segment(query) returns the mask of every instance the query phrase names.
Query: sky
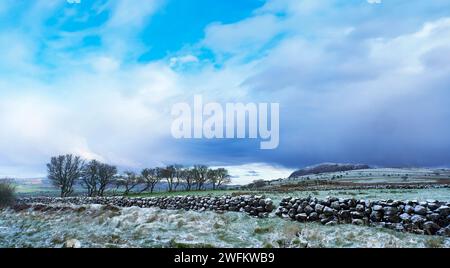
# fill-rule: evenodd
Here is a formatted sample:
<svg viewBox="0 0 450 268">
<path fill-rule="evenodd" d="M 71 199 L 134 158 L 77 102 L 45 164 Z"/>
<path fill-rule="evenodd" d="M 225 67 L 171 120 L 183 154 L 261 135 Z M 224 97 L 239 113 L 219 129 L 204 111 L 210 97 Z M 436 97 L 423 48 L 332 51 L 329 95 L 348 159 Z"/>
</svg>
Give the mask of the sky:
<svg viewBox="0 0 450 268">
<path fill-rule="evenodd" d="M 142 168 L 177 163 L 188 165 L 197 163 L 229 167 L 236 182 L 248 182 L 256 177 L 266 179 L 287 176 L 294 169 L 323 162 L 366 163 L 377 166 L 449 166 L 450 155 L 450 2 L 446 0 L 423 1 L 399 0 L 121 0 L 114 1 L 62 0 L 21 1 L 5 0 L 0 2 L 0 158 L 0 176 L 28 177 L 45 175 L 45 165 L 53 155 L 71 153 L 117 165 L 123 170 L 138 170 Z M 280 103 L 280 144 L 276 150 L 260 150 L 257 141 L 243 139 L 174 139 L 170 132 L 172 105 L 179 102 L 191 102 L 197 93 L 210 102 Z"/>
</svg>

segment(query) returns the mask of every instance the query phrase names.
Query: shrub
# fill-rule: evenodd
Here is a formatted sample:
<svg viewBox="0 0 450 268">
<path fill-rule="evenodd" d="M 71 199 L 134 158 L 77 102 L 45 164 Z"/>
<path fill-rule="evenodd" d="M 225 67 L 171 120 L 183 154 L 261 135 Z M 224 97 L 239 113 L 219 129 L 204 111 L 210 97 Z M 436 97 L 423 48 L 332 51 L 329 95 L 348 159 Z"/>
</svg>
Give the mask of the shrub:
<svg viewBox="0 0 450 268">
<path fill-rule="evenodd" d="M 3 179 L 1 180 L 0 181 L 0 208 L 1 208 L 12 205 L 14 203 L 15 199 L 15 187 L 10 179 Z"/>
<path fill-rule="evenodd" d="M 256 180 L 251 183 L 247 185 L 249 186 L 246 186 L 251 189 L 258 189 L 263 187 L 266 186 L 266 182 L 263 180 Z"/>
<path fill-rule="evenodd" d="M 259 226 L 255 228 L 254 233 L 257 234 L 263 234 L 268 233 L 273 231 L 273 226 L 262 226 L 264 227 Z"/>
</svg>

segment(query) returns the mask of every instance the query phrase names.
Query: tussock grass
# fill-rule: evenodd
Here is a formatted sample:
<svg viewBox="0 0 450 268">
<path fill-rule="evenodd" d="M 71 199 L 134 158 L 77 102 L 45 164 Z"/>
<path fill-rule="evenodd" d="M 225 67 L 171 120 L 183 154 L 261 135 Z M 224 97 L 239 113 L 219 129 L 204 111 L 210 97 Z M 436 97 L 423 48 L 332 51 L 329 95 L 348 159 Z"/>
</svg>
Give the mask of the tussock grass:
<svg viewBox="0 0 450 268">
<path fill-rule="evenodd" d="M 15 194 L 15 187 L 12 182 L 12 181 L 7 179 L 4 179 L 0 180 L 0 208 L 6 207 L 12 205 L 14 202 L 16 197 Z"/>
</svg>

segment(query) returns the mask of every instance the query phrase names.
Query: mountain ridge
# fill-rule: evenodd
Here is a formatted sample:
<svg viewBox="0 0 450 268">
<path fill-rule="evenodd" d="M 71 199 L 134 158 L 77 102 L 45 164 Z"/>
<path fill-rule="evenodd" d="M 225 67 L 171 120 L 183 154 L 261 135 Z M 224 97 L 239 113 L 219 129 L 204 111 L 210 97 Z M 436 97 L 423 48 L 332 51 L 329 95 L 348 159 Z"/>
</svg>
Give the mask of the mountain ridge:
<svg viewBox="0 0 450 268">
<path fill-rule="evenodd" d="M 294 178 L 309 175 L 327 173 L 356 170 L 366 169 L 370 169 L 371 167 L 369 165 L 365 164 L 354 164 L 334 163 L 322 163 L 317 165 L 306 167 L 295 171 L 288 177 L 290 178 Z"/>
</svg>

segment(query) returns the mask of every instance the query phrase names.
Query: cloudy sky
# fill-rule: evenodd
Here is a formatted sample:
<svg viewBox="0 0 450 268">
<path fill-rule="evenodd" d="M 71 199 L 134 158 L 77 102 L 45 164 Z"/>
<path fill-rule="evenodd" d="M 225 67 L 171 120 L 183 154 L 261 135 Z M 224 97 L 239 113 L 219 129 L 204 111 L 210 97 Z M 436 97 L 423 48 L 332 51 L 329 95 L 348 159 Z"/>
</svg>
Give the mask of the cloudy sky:
<svg viewBox="0 0 450 268">
<path fill-rule="evenodd" d="M 296 168 L 323 162 L 352 162 L 386 166 L 448 166 L 450 158 L 450 1 L 372 0 L 163 0 L 119 0 L 115 1 L 59 0 L 26 1 L 2 0 L 0 4 L 0 168 L 0 176 L 45 176 L 45 164 L 53 154 L 74 153 L 89 159 L 94 158 L 129 169 L 175 163 L 185 164 L 204 163 L 214 166 L 233 166 L 232 170 L 251 181 L 256 175 L 278 178 Z M 191 102 L 195 94 L 202 94 L 206 101 L 224 102 L 280 102 L 280 145 L 277 150 L 262 151 L 255 140 L 175 140 L 170 133 L 172 104 L 182 101 Z"/>
</svg>

